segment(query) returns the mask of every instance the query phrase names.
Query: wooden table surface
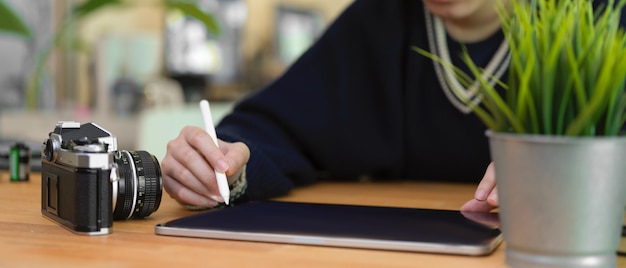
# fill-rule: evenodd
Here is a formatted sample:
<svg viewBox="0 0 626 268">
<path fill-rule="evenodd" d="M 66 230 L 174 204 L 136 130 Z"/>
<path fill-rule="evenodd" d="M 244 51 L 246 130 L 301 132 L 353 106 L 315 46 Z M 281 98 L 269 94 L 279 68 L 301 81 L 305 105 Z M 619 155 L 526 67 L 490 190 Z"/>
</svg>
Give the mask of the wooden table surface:
<svg viewBox="0 0 626 268">
<path fill-rule="evenodd" d="M 114 221 L 112 234 L 100 236 L 87 236 L 75 235 L 42 216 L 40 211 L 41 179 L 38 173 L 32 174 L 29 182 L 10 182 L 5 170 L 0 178 L 0 267 L 198 267 L 394 267 L 504 267 L 504 244 L 500 245 L 493 254 L 481 257 L 358 249 L 252 242 L 160 236 L 155 234 L 154 225 L 194 213 L 182 208 L 165 193 L 159 209 L 146 219 L 140 220 Z M 457 209 L 469 198 L 473 197 L 474 185 L 416 182 L 368 183 L 348 183 L 323 182 L 310 186 L 296 189 L 289 195 L 277 200 L 394 206 L 425 208 Z M 620 257 L 620 266 L 626 265 L 626 258 Z"/>
</svg>

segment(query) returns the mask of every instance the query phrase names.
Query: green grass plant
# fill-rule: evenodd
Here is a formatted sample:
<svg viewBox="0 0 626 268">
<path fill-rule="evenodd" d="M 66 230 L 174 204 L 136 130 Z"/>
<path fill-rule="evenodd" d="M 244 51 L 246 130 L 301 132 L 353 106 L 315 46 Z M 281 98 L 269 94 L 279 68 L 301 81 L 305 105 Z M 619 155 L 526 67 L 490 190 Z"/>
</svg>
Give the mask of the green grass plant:
<svg viewBox="0 0 626 268">
<path fill-rule="evenodd" d="M 512 0 L 510 9 L 506 10 L 501 3 L 498 8 L 504 34 L 510 48 L 511 56 L 508 81 L 491 86 L 489 80 L 494 78 L 481 76 L 482 69 L 475 64 L 466 51 L 462 54 L 462 58 L 481 85 L 479 89 L 483 96 L 482 105 L 472 105 L 473 112 L 493 131 L 514 133 L 571 136 L 616 136 L 621 134 L 621 129 L 626 121 L 626 34 L 619 24 L 620 16 L 626 0 L 609 0 L 606 5 L 594 9 L 590 0 L 532 0 L 524 1 Z M 461 83 L 469 86 L 470 76 L 426 50 L 415 47 L 415 51 L 440 63 L 446 68 L 453 69 Z M 470 100 L 458 95 L 460 99 L 471 105 Z M 503 88 L 500 92 L 496 89 L 499 84 Z"/>
</svg>

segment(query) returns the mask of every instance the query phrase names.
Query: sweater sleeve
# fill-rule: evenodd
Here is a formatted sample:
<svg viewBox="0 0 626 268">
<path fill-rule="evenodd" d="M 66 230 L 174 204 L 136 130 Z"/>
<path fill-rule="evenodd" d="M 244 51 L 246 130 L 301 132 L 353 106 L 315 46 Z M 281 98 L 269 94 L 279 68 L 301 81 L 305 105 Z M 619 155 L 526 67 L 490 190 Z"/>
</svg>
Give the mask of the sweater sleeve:
<svg viewBox="0 0 626 268">
<path fill-rule="evenodd" d="M 375 116 L 376 111 L 368 101 L 377 97 L 354 94 L 377 94 L 369 93 L 372 87 L 382 88 L 390 81 L 399 81 L 396 70 L 387 70 L 381 73 L 390 73 L 392 77 L 380 79 L 380 70 L 374 70 L 371 66 L 389 66 L 388 62 L 377 62 L 399 57 L 389 57 L 383 52 L 367 55 L 373 51 L 387 51 L 378 45 L 387 42 L 398 43 L 401 36 L 389 30 L 390 23 L 401 23 L 396 13 L 399 9 L 395 1 L 357 0 L 346 9 L 315 44 L 292 65 L 284 75 L 266 87 L 238 103 L 233 111 L 221 121 L 217 128 L 219 138 L 228 141 L 242 141 L 251 149 L 251 157 L 247 165 L 248 183 L 247 195 L 251 199 L 262 199 L 286 194 L 295 185 L 311 184 L 324 172 L 332 171 L 332 178 L 355 176 L 357 167 L 346 162 L 365 155 L 342 156 L 341 152 L 350 151 L 351 141 L 356 144 L 368 139 L 367 134 L 362 137 L 350 133 L 368 133 L 368 129 L 352 128 L 350 124 L 367 125 L 367 116 L 361 113 L 368 110 Z M 328 162 L 351 167 L 344 170 L 329 166 Z M 377 16 L 391 18 L 390 22 L 373 19 Z M 372 123 L 373 128 L 383 129 L 385 127 Z M 344 132 L 340 128 L 349 128 L 355 131 Z M 379 107 L 386 110 L 390 107 Z"/>
</svg>

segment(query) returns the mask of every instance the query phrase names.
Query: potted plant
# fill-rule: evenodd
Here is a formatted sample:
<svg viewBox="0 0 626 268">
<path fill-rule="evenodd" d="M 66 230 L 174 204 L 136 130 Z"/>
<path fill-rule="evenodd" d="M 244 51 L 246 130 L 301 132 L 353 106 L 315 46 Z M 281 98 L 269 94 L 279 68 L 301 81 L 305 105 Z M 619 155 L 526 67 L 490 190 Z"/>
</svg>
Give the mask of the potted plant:
<svg viewBox="0 0 626 268">
<path fill-rule="evenodd" d="M 625 1 L 611 1 L 596 10 L 590 0 L 529 0 L 525 1 L 512 1 L 510 12 L 505 12 L 503 6 L 499 7 L 503 31 L 509 46 L 511 56 L 508 81 L 497 83 L 504 89 L 499 92 L 489 81 L 494 78 L 481 76 L 482 70 L 474 64 L 465 52 L 463 56 L 472 73 L 480 83 L 479 91 L 482 95 L 482 104 L 472 106 L 472 110 L 486 124 L 492 158 L 494 162 L 499 199 L 501 226 L 506 243 L 506 263 L 514 267 L 616 267 L 616 251 L 620 239 L 626 196 L 626 140 L 621 131 L 626 119 L 626 35 L 618 24 Z M 469 78 L 454 66 L 423 49 L 414 48 L 420 53 L 433 59 L 457 74 L 459 80 L 467 82 Z"/>
</svg>

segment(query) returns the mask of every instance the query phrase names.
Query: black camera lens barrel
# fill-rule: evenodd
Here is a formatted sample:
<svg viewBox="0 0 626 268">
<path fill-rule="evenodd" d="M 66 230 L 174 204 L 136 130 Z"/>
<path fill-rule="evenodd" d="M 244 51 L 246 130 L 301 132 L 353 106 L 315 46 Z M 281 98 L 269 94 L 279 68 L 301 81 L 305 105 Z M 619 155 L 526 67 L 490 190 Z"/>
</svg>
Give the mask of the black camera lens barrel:
<svg viewBox="0 0 626 268">
<path fill-rule="evenodd" d="M 118 176 L 117 180 L 113 181 L 113 188 L 115 189 L 112 197 L 114 205 L 113 209 L 113 217 L 115 220 L 131 218 L 132 213 L 132 208 L 134 207 L 135 195 L 134 182 L 136 179 L 134 173 L 134 167 L 132 167 L 133 163 L 129 162 L 131 157 L 126 155 L 125 153 L 121 153 L 115 160 L 117 166 Z"/>
<path fill-rule="evenodd" d="M 119 179 L 113 183 L 117 183 L 117 196 L 113 196 L 115 207 L 113 213 L 114 220 L 118 220 L 147 217 L 159 207 L 162 195 L 162 178 L 159 164 L 157 159 L 152 155 L 145 151 L 127 151 L 121 150 L 119 156 L 115 160 L 118 167 Z"/>
<path fill-rule="evenodd" d="M 145 198 L 143 199 L 144 203 L 141 209 L 136 210 L 136 217 L 142 218 L 148 216 L 159 208 L 162 196 L 162 177 L 158 161 L 155 156 L 144 151 L 137 151 L 136 154 L 140 159 L 141 167 L 137 166 L 140 185 L 139 185 L 140 193 L 143 186 L 144 188 Z M 139 174 L 143 172 L 143 179 Z M 139 171 L 142 167 L 144 172 Z M 145 185 L 141 184 L 145 181 Z"/>
</svg>

